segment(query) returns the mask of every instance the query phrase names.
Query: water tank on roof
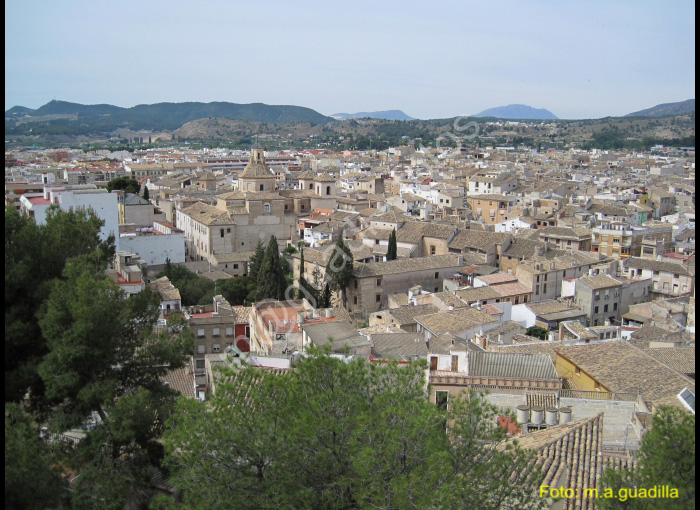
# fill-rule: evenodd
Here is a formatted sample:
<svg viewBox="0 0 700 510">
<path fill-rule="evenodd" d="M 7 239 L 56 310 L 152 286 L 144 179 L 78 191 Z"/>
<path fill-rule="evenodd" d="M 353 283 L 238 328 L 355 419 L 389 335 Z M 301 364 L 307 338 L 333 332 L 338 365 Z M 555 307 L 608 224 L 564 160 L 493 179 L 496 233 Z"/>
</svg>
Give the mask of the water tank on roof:
<svg viewBox="0 0 700 510">
<path fill-rule="evenodd" d="M 531 410 L 531 423 L 534 425 L 541 425 L 543 421 L 543 415 L 544 409 L 541 407 L 533 407 Z"/>
<path fill-rule="evenodd" d="M 558 423 L 558 409 L 554 407 L 547 407 L 545 410 L 545 422 L 548 426 L 557 425 Z"/>
<path fill-rule="evenodd" d="M 570 422 L 572 418 L 572 411 L 570 407 L 562 407 L 559 409 L 560 415 L 560 424 L 564 424 Z"/>
<path fill-rule="evenodd" d="M 528 423 L 530 418 L 530 406 L 525 405 L 521 405 L 517 407 L 516 417 L 516 421 L 518 425 L 522 425 Z"/>
</svg>

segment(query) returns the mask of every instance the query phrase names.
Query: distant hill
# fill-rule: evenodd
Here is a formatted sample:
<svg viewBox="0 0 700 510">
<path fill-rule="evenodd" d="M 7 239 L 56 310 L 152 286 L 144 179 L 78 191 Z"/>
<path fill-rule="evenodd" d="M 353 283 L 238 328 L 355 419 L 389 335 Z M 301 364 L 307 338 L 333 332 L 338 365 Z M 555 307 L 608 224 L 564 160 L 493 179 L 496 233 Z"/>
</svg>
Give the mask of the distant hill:
<svg viewBox="0 0 700 510">
<path fill-rule="evenodd" d="M 626 117 L 654 117 L 670 115 L 679 115 L 695 112 L 695 99 L 690 99 L 685 101 L 672 103 L 659 104 L 651 108 L 627 114 Z"/>
<path fill-rule="evenodd" d="M 5 112 L 5 118 L 10 118 L 23 116 L 35 111 L 29 108 L 21 106 L 15 106 Z"/>
<path fill-rule="evenodd" d="M 261 103 L 243 104 L 224 102 L 201 103 L 197 102 L 173 103 L 161 103 L 124 108 L 107 104 L 87 105 L 54 100 L 35 110 L 22 107 L 15 107 L 5 112 L 5 118 L 14 119 L 26 115 L 30 117 L 43 117 L 49 115 L 77 114 L 81 124 L 92 126 L 101 131 L 109 131 L 122 127 L 136 129 L 163 130 L 174 130 L 186 123 L 201 118 L 223 118 L 280 124 L 295 123 L 308 123 L 325 124 L 334 120 L 309 108 L 287 105 L 269 105 Z"/>
<path fill-rule="evenodd" d="M 344 120 L 358 118 L 369 118 L 389 120 L 417 120 L 409 116 L 400 110 L 386 110 L 388 111 L 361 112 L 352 114 L 344 113 L 337 113 L 329 116 L 337 120 Z"/>
<path fill-rule="evenodd" d="M 492 108 L 483 111 L 473 116 L 476 117 L 493 117 L 503 119 L 520 119 L 549 120 L 558 119 L 558 117 L 545 109 L 537 109 L 526 105 L 518 104 L 511 104 L 511 105 Z"/>
</svg>

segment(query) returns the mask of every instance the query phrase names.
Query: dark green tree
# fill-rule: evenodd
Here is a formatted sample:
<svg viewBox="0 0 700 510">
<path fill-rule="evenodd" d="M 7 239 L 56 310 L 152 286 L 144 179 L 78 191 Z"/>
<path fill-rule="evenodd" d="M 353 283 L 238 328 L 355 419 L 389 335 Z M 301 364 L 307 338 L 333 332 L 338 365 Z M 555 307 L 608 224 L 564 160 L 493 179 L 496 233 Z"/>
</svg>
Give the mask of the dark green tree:
<svg viewBox="0 0 700 510">
<path fill-rule="evenodd" d="M 392 228 L 392 234 L 391 232 L 388 245 L 387 258 L 388 261 L 397 259 L 397 245 L 396 230 Z"/>
<path fill-rule="evenodd" d="M 61 508 L 69 496 L 67 483 L 62 479 L 58 462 L 61 457 L 39 438 L 39 433 L 30 416 L 23 412 L 17 404 L 5 403 L 5 508 L 17 509 Z M 27 487 L 31 482 L 31 488 Z"/>
<path fill-rule="evenodd" d="M 143 197 L 145 200 L 149 200 L 149 191 L 148 187 L 144 186 L 144 190 Z"/>
<path fill-rule="evenodd" d="M 244 305 L 248 299 L 248 295 L 256 289 L 256 284 L 249 276 L 240 276 L 235 278 L 221 279 L 217 280 L 216 283 L 217 293 L 221 294 L 231 305 Z"/>
<path fill-rule="evenodd" d="M 166 259 L 163 270 L 163 274 L 157 277 L 167 276 L 171 283 L 173 282 L 173 266 L 171 261 L 168 256 Z"/>
<path fill-rule="evenodd" d="M 318 292 L 306 279 L 304 275 L 305 262 L 303 246 L 301 247 L 300 260 L 300 273 L 298 281 L 299 297 L 305 299 L 311 303 L 314 308 L 319 299 Z"/>
<path fill-rule="evenodd" d="M 276 237 L 272 235 L 266 248 L 262 262 L 258 271 L 256 298 L 259 301 L 267 299 L 282 300 L 285 298 L 285 292 L 287 288 L 287 279 L 281 263 Z"/>
<path fill-rule="evenodd" d="M 138 194 L 140 191 L 141 185 L 134 179 L 129 177 L 123 176 L 110 180 L 107 184 L 107 189 L 110 193 L 113 190 L 122 190 L 129 193 Z"/>
<path fill-rule="evenodd" d="M 259 240 L 254 251 L 254 253 L 249 262 L 248 267 L 248 275 L 251 279 L 257 283 L 259 269 L 261 267 L 265 252 L 264 246 L 261 240 Z"/>
<path fill-rule="evenodd" d="M 182 508 L 384 508 L 388 509 L 425 508 L 535 509 L 544 505 L 536 490 L 539 478 L 525 479 L 532 471 L 526 467 L 532 457 L 515 448 L 495 448 L 503 436 L 496 424 L 497 410 L 475 393 L 446 410 L 428 401 L 424 387 L 424 364 L 370 364 L 360 359 L 345 363 L 312 349 L 308 358 L 298 363 L 288 374 L 280 375 L 250 367 L 224 369 L 215 395 L 209 404 L 190 399 L 180 399 L 164 437 L 173 482 L 183 495 Z M 454 423 L 454 434 L 447 434 L 447 423 Z"/>
<path fill-rule="evenodd" d="M 602 487 L 613 489 L 613 494 L 620 494 L 619 489 L 625 489 L 628 495 L 635 489 L 649 489 L 656 486 L 666 486 L 677 489 L 679 497 L 666 499 L 646 498 L 600 498 L 595 501 L 601 509 L 653 509 L 657 508 L 678 509 L 695 508 L 695 416 L 678 407 L 660 406 L 653 416 L 650 430 L 643 435 L 638 456 L 638 464 L 636 468 L 624 469 L 610 467 L 605 470 L 603 476 Z"/>
<path fill-rule="evenodd" d="M 104 273 L 104 265 L 95 266 L 84 256 L 69 260 L 63 273 L 64 279 L 55 281 L 45 307 L 39 315 L 39 324 L 50 348 L 37 369 L 46 387 L 46 397 L 52 405 L 52 414 L 48 423 L 51 430 L 59 432 L 79 426 L 95 413 L 99 417 L 98 424 L 80 444 L 73 458 L 73 469 L 86 476 L 72 489 L 73 508 L 122 508 L 127 499 L 138 496 L 148 489 L 153 468 L 159 466 L 163 451 L 158 439 L 163 430 L 163 421 L 172 410 L 175 394 L 159 380 L 168 370 L 182 367 L 192 348 L 194 338 L 183 317 L 175 313 L 169 314 L 167 327 L 159 332 L 153 332 L 159 313 L 160 296 L 148 289 L 128 298 Z"/>
<path fill-rule="evenodd" d="M 526 329 L 526 334 L 540 339 L 545 340 L 547 339 L 548 330 L 544 328 L 537 326 L 532 326 L 532 327 Z"/>
<path fill-rule="evenodd" d="M 353 256 L 351 251 L 340 235 L 327 262 L 325 273 L 325 277 L 329 284 L 332 291 L 341 291 L 344 308 L 346 305 L 346 288 L 352 275 L 353 267 Z"/>
<path fill-rule="evenodd" d="M 56 205 L 48 209 L 45 225 L 36 225 L 30 218 L 21 215 L 11 207 L 5 209 L 5 400 L 18 402 L 29 391 L 33 403 L 39 405 L 44 393 L 43 383 L 37 373 L 37 366 L 47 351 L 46 342 L 37 323 L 36 314 L 49 295 L 52 279 L 61 278 L 66 260 L 72 257 L 89 253 L 101 263 L 106 263 L 114 255 L 114 247 L 109 240 L 101 241 L 99 235 L 103 222 L 88 210 L 61 211 Z"/>
<path fill-rule="evenodd" d="M 320 308 L 328 308 L 332 307 L 332 294 L 330 286 L 327 282 L 323 288 L 323 292 L 320 301 Z"/>
</svg>

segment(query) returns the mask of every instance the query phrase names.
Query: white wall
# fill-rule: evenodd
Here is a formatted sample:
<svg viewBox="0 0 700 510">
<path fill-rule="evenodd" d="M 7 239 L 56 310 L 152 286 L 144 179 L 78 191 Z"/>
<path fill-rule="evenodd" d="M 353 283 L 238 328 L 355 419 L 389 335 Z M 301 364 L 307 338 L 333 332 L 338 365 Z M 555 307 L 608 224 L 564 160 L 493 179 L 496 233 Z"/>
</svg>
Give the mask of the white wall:
<svg viewBox="0 0 700 510">
<path fill-rule="evenodd" d="M 119 238 L 119 249 L 138 254 L 149 266 L 165 264 L 166 258 L 169 258 L 172 263 L 176 264 L 185 262 L 185 255 L 184 232 L 174 232 L 170 234 L 148 235 L 124 236 Z"/>
<path fill-rule="evenodd" d="M 97 193 L 92 193 L 68 191 L 61 191 L 55 194 L 61 209 L 67 211 L 71 208 L 76 209 L 86 209 L 91 208 L 97 216 L 105 222 L 100 231 L 100 239 L 104 240 L 112 233 L 115 237 L 115 243 L 117 250 L 121 249 L 119 245 L 118 228 L 119 223 L 118 218 L 117 194 L 101 192 Z"/>
<path fill-rule="evenodd" d="M 511 311 L 511 320 L 520 323 L 523 327 L 528 328 L 534 326 L 536 318 L 535 314 L 528 308 L 526 304 L 520 304 L 512 306 Z"/>
</svg>

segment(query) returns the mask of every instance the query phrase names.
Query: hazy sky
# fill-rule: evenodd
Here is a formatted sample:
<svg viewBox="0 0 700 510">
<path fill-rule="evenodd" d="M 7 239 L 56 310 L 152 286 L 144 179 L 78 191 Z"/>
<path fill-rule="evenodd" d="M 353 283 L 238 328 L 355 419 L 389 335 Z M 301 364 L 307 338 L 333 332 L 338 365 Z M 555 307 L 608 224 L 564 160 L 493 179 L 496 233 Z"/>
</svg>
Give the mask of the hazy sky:
<svg viewBox="0 0 700 510">
<path fill-rule="evenodd" d="M 268 1 L 67 1 L 5 0 L 5 106 L 38 107 L 53 99 L 89 104 L 107 103 L 125 107 L 159 102 L 212 101 L 300 105 L 312 108 L 324 114 L 399 109 L 416 118 L 438 118 L 477 113 L 487 108 L 516 103 L 547 109 L 561 118 L 593 118 L 624 114 L 663 103 L 695 98 L 694 1 L 497 1 L 387 2 L 355 0 L 347 2 Z"/>
</svg>

